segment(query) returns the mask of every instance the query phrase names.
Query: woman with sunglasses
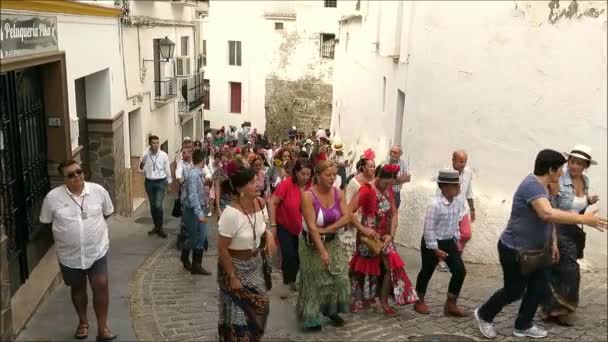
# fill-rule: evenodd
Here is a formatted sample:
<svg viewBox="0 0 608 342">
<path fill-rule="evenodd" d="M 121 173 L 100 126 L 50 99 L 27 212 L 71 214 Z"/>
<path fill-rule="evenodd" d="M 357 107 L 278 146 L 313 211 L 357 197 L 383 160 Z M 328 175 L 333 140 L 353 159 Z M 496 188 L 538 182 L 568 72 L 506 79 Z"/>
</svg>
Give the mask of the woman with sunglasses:
<svg viewBox="0 0 608 342">
<path fill-rule="evenodd" d="M 348 272 L 348 261 L 335 232 L 349 223 L 351 216 L 342 192 L 333 186 L 336 178 L 337 168 L 333 162 L 325 160 L 319 162 L 315 168 L 315 185 L 302 195 L 302 211 L 305 222 L 299 243 L 300 274 L 298 288 L 297 314 L 300 322 L 306 330 L 321 330 L 321 315 L 328 317 L 335 326 L 343 326 L 345 322 L 340 315 L 348 312 L 350 301 L 350 282 Z"/>
</svg>

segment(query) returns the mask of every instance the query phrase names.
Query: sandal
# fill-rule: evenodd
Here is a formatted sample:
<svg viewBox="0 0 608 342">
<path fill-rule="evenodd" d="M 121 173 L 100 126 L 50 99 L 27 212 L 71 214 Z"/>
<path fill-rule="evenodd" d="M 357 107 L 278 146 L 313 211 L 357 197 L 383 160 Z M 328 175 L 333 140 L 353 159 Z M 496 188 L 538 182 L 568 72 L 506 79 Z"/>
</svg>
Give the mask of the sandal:
<svg viewBox="0 0 608 342">
<path fill-rule="evenodd" d="M 390 317 L 393 317 L 398 315 L 398 313 L 391 307 L 387 305 L 388 306 L 382 306 L 382 311 L 383 309 L 384 314 Z"/>
<path fill-rule="evenodd" d="M 89 325 L 87 324 L 79 324 L 77 327 L 76 332 L 75 330 L 74 338 L 80 340 L 89 338 L 88 337 L 88 331 Z"/>
<path fill-rule="evenodd" d="M 98 335 L 96 341 L 99 342 L 104 342 L 111 341 L 117 338 L 117 335 L 111 333 L 109 329 L 105 329 L 103 335 Z"/>
</svg>

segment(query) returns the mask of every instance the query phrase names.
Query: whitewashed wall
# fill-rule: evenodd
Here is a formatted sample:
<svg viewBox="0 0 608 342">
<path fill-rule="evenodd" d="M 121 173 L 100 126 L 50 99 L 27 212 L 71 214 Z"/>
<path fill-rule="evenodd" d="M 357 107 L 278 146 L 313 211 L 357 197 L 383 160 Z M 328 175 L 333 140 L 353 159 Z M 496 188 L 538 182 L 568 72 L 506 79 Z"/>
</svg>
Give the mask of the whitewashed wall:
<svg viewBox="0 0 608 342">
<path fill-rule="evenodd" d="M 607 175 L 606 38 L 606 3 L 582 2 L 581 7 L 593 5 L 605 10 L 599 17 L 563 18 L 552 25 L 545 19 L 549 17 L 548 1 L 537 4 L 518 2 L 518 10 L 513 2 L 439 2 L 414 2 L 403 16 L 399 64 L 377 54 L 372 43 L 378 29 L 373 15 L 380 3 L 372 2 L 363 5 L 364 18 L 358 23 L 352 20 L 342 28 L 341 38 L 348 29 L 360 41 L 358 54 L 341 53 L 336 62 L 332 128 L 338 130 L 347 144 L 359 151 L 369 146 L 375 147 L 377 155 L 385 156 L 394 133 L 397 88 L 406 92 L 403 144 L 412 166 L 414 181 L 405 186 L 401 217 L 399 241 L 418 248 L 420 242 L 424 210 L 435 190 L 435 185 L 430 180 L 438 168 L 450 165 L 451 151 L 461 147 L 470 152 L 469 164 L 474 170 L 474 185 L 477 196 L 478 219 L 473 228 L 474 237 L 465 254 L 466 259 L 481 262 L 497 262 L 496 241 L 508 218 L 513 193 L 521 180 L 532 171 L 535 155 L 540 149 L 549 148 L 566 151 L 579 142 L 590 145 L 599 165 L 589 170 L 593 190 L 601 197 L 600 208 L 603 215 L 607 213 Z M 598 267 L 606 267 L 606 235 L 588 230 L 587 262 Z M 383 77 L 387 77 L 386 106 L 382 112 Z"/>
<path fill-rule="evenodd" d="M 205 110 L 205 120 L 210 120 L 212 128 L 233 125 L 238 127 L 245 121 L 249 121 L 263 133 L 265 125 L 265 79 L 273 74 L 283 80 L 295 80 L 308 76 L 320 78 L 327 83 L 331 83 L 333 78 L 333 60 L 320 58 L 319 41 L 321 33 L 338 33 L 339 7 L 348 4 L 354 5 L 354 1 L 338 1 L 338 8 L 324 8 L 323 1 L 233 1 L 225 2 L 216 1 L 210 2 L 209 16 L 203 25 L 203 35 L 207 42 L 207 66 L 205 70 L 205 78 L 210 80 L 211 89 L 210 102 L 210 110 Z M 242 82 L 242 110 L 241 114 L 229 113 L 230 103 L 229 82 Z M 240 40 L 242 44 L 242 67 L 228 65 L 228 40 Z M 296 21 L 276 18 L 269 19 L 264 16 L 265 10 L 274 7 L 292 8 L 297 16 Z M 284 28 L 281 32 L 274 29 L 274 22 L 283 22 Z"/>
<path fill-rule="evenodd" d="M 205 78 L 210 80 L 210 108 L 205 110 L 205 120 L 210 120 L 212 128 L 233 125 L 239 127 L 245 121 L 250 121 L 254 127 L 264 127 L 265 123 L 264 100 L 265 61 L 264 44 L 261 22 L 262 18 L 262 8 L 260 3 L 256 1 L 239 1 L 221 2 L 210 2 L 208 19 L 204 26 L 203 33 L 207 43 L 207 66 L 205 70 Z M 230 113 L 230 89 L 229 82 L 241 82 L 241 113 Z M 228 56 L 228 44 L 230 40 L 241 41 L 241 66 L 230 66 Z"/>
<path fill-rule="evenodd" d="M 105 84 L 108 88 L 103 92 L 99 92 L 96 96 L 101 98 L 90 99 L 96 102 L 105 104 L 102 110 L 92 110 L 87 112 L 88 118 L 99 119 L 110 119 L 121 111 L 124 105 L 124 91 L 123 72 L 120 47 L 117 40 L 119 29 L 118 19 L 70 15 L 57 15 L 58 43 L 59 49 L 65 51 L 68 98 L 70 118 L 75 120 L 77 116 L 76 109 L 75 80 L 107 69 L 109 73 L 109 83 Z M 73 150 L 77 147 L 78 137 L 78 125 L 72 125 L 71 136 Z"/>
<path fill-rule="evenodd" d="M 147 134 L 159 135 L 161 142 L 168 140 L 170 156 L 181 147 L 182 131 L 178 110 L 178 98 L 166 104 L 157 104 L 154 99 L 154 71 L 153 40 L 167 37 L 176 44 L 174 56 L 181 56 L 181 36 L 189 36 L 189 54 L 191 61 L 191 70 L 194 70 L 195 53 L 194 26 L 193 21 L 195 13 L 195 7 L 173 5 L 169 2 L 163 1 L 129 1 L 131 16 L 142 16 L 159 19 L 183 22 L 175 26 L 167 26 L 155 25 L 147 27 L 123 26 L 121 33 L 125 72 L 126 95 L 125 114 L 126 119 L 125 130 L 125 154 L 130 156 L 130 139 L 128 117 L 128 112 L 141 108 L 141 126 L 135 129 L 141 130 L 141 134 L 133 134 L 141 139 L 135 146 L 147 146 Z M 171 75 L 173 75 L 173 66 L 167 63 L 160 63 Z"/>
</svg>

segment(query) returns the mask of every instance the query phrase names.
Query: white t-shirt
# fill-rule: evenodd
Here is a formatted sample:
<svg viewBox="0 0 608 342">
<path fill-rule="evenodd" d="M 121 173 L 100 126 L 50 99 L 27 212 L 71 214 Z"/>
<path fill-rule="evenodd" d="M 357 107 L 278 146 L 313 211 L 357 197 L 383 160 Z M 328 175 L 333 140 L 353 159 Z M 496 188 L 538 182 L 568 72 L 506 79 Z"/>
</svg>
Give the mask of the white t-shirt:
<svg viewBox="0 0 608 342">
<path fill-rule="evenodd" d="M 266 219 L 268 215 L 266 208 L 255 213 L 255 215 L 249 215 L 249 217 L 237 209 L 227 205 L 220 218 L 218 224 L 218 233 L 222 236 L 232 239 L 228 249 L 235 250 L 250 250 L 259 248 L 261 238 L 266 229 Z M 252 224 L 255 225 L 256 237 L 255 244 Z"/>
</svg>

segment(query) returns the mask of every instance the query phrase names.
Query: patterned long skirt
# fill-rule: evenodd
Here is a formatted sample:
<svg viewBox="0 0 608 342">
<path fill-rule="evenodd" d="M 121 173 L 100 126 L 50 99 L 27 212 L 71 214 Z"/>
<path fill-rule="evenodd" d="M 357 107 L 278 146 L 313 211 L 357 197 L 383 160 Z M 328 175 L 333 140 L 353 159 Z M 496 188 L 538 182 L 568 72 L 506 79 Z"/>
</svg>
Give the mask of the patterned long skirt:
<svg viewBox="0 0 608 342">
<path fill-rule="evenodd" d="M 237 291 L 230 290 L 228 278 L 220 262 L 218 266 L 219 306 L 218 329 L 220 342 L 238 342 L 260 341 L 264 333 L 269 312 L 269 299 L 266 292 L 263 278 L 262 263 L 262 258 L 259 256 L 244 260 L 232 258 L 234 270 L 242 285 L 241 289 Z"/>
<path fill-rule="evenodd" d="M 559 263 L 552 266 L 548 272 L 548 278 L 549 282 L 548 291 L 543 304 L 543 310 L 546 315 L 557 316 L 566 315 L 574 312 L 578 306 L 579 300 L 580 272 L 580 268 L 577 259 L 579 252 L 575 239 L 576 234 L 575 230 L 581 228 L 569 226 L 567 227 L 558 226 L 558 247 L 560 255 Z"/>
<path fill-rule="evenodd" d="M 320 327 L 322 315 L 332 315 L 348 312 L 350 304 L 350 286 L 348 262 L 345 254 L 337 237 L 325 244 L 327 250 L 330 257 L 330 266 L 328 270 L 322 262 L 316 247 L 310 245 L 301 234 L 299 244 L 300 270 L 298 280 L 298 287 L 297 316 L 304 328 Z"/>
</svg>

